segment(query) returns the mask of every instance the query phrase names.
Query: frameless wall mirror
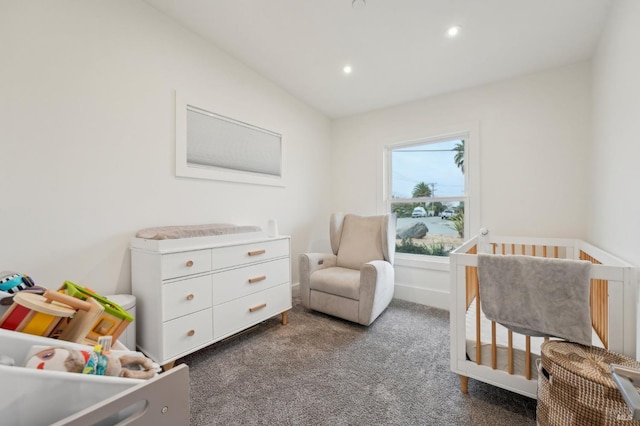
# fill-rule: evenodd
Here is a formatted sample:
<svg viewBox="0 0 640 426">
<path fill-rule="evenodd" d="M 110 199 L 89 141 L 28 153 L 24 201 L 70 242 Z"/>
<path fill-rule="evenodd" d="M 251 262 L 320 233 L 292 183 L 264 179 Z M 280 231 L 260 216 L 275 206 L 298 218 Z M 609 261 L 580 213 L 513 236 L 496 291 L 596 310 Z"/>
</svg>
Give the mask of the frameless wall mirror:
<svg viewBox="0 0 640 426">
<path fill-rule="evenodd" d="M 282 173 L 282 136 L 276 132 L 233 118 L 225 116 L 204 108 L 202 104 L 197 104 L 188 101 L 177 93 L 176 98 L 176 175 L 180 176 L 266 185 L 283 186 Z"/>
</svg>

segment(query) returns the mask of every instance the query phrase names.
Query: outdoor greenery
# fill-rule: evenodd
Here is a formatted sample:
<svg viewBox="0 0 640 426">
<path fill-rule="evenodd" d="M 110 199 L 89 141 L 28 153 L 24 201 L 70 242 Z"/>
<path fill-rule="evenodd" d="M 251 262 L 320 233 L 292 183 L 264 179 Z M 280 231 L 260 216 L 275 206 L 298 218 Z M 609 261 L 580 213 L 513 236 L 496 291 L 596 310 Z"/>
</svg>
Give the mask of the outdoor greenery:
<svg viewBox="0 0 640 426">
<path fill-rule="evenodd" d="M 464 238 L 464 211 L 462 210 L 454 216 L 451 219 L 453 225 L 455 230 L 457 231 L 459 237 Z"/>
<path fill-rule="evenodd" d="M 396 244 L 396 252 L 412 254 L 426 255 L 435 256 L 447 256 L 452 249 L 451 248 L 447 249 L 444 242 L 435 242 L 430 245 L 414 243 L 410 238 L 403 238 L 400 243 L 401 244 Z"/>
<path fill-rule="evenodd" d="M 398 218 L 411 217 L 414 208 L 420 206 L 424 207 L 424 203 L 394 203 L 392 206 L 392 212 L 395 213 Z"/>
<path fill-rule="evenodd" d="M 441 212 L 448 208 L 447 206 L 440 202 L 432 202 L 428 203 L 420 202 L 414 203 L 396 203 L 392 204 L 392 212 L 395 213 L 398 218 L 411 217 L 414 207 L 424 207 L 428 211 L 433 211 L 435 216 L 440 216 Z"/>
<path fill-rule="evenodd" d="M 412 193 L 412 198 L 429 197 L 431 197 L 432 193 L 432 189 L 429 186 L 429 185 L 424 182 L 420 182 L 414 186 Z"/>
<path fill-rule="evenodd" d="M 456 153 L 454 157 L 454 161 L 457 167 L 461 169 L 461 170 L 464 175 L 464 156 L 465 142 L 466 141 L 462 140 L 458 143 L 457 143 L 454 149 Z"/>
</svg>

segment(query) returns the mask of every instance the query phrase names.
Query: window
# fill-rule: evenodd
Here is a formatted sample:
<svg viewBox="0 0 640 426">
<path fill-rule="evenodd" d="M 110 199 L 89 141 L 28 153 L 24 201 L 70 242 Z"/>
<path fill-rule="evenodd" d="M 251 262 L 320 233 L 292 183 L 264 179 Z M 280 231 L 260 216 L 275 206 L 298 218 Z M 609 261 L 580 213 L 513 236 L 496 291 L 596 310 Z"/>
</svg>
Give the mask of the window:
<svg viewBox="0 0 640 426">
<path fill-rule="evenodd" d="M 472 211 L 471 187 L 469 183 L 469 146 L 474 136 L 474 132 L 463 132 L 444 137 L 440 137 L 390 145 L 385 148 L 385 164 L 386 172 L 384 201 L 387 212 L 396 213 L 398 237 L 396 241 L 396 253 L 445 257 L 469 236 L 470 222 L 476 226 L 477 219 L 470 221 L 468 217 Z"/>
<path fill-rule="evenodd" d="M 260 118 L 250 116 L 240 120 L 216 113 L 211 109 L 200 108 L 207 103 L 202 101 L 195 101 L 193 96 L 176 93 L 176 176 L 275 186 L 284 186 L 282 167 L 282 135 L 257 125 L 248 124 L 249 120 L 256 123 Z"/>
</svg>

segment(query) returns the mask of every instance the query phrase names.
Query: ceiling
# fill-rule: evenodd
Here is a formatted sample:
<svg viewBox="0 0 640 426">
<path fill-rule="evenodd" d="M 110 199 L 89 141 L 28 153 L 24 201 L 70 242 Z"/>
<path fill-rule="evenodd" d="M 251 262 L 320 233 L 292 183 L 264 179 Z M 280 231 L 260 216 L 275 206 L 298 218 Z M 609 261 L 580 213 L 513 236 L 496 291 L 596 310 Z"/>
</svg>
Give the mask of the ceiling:
<svg viewBox="0 0 640 426">
<path fill-rule="evenodd" d="M 352 0 L 144 0 L 149 4 L 214 44 L 306 103 L 332 118 L 338 118 L 431 96 L 582 61 L 592 56 L 613 0 L 367 0 L 364 6 L 352 8 Z M 461 26 L 460 36 L 448 38 L 445 31 L 453 25 Z M 353 69 L 350 75 L 343 74 L 343 67 L 349 63 Z"/>
</svg>

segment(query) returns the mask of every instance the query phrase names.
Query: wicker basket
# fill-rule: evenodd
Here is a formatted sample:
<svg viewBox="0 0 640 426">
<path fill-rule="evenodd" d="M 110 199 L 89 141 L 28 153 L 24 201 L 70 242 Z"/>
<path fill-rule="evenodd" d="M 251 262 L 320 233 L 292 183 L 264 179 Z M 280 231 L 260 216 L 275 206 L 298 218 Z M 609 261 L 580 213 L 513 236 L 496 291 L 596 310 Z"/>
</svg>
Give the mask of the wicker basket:
<svg viewBox="0 0 640 426">
<path fill-rule="evenodd" d="M 633 420 L 629 409 L 617 387 L 611 378 L 610 367 L 612 363 L 640 369 L 640 363 L 625 356 L 595 347 L 589 347 L 562 341 L 544 342 L 541 348 L 541 365 L 539 365 L 538 383 L 537 424 L 544 426 L 566 426 L 607 425 L 640 426 L 640 421 Z"/>
</svg>

